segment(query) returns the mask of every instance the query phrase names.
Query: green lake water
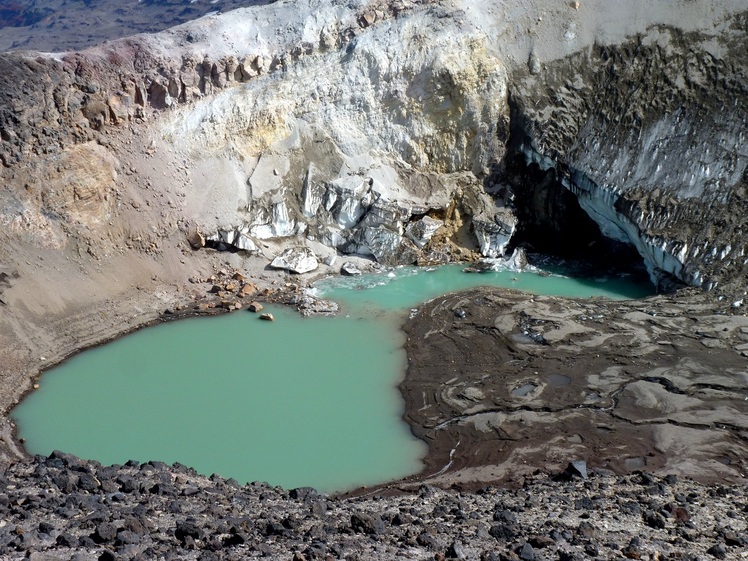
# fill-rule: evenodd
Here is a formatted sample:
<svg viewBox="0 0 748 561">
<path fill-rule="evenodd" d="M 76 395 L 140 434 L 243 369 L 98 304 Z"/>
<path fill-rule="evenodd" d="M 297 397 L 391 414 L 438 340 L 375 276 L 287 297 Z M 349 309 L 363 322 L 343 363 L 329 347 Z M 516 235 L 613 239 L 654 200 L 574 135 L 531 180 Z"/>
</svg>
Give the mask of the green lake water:
<svg viewBox="0 0 748 561">
<path fill-rule="evenodd" d="M 404 372 L 405 360 L 399 323 L 410 308 L 442 293 L 480 285 L 504 286 L 530 292 L 575 297 L 639 298 L 653 293 L 650 285 L 619 278 L 579 279 L 514 272 L 466 274 L 458 267 L 443 267 L 432 270 L 404 268 L 388 273 L 325 280 L 317 284 L 319 295 L 342 303 L 339 316 L 303 318 L 291 309 L 269 306 L 277 321 L 265 322 L 245 310 L 217 317 L 187 319 L 144 329 L 106 345 L 83 352 L 42 375 L 41 387 L 26 398 L 12 413 L 29 452 L 43 454 L 59 449 L 106 464 L 153 460 L 184 463 L 207 475 L 217 473 L 243 482 L 264 481 L 289 488 L 309 485 L 328 492 L 379 483 L 419 471 L 426 446 L 413 437 L 402 419 L 403 403 L 396 387 Z"/>
</svg>

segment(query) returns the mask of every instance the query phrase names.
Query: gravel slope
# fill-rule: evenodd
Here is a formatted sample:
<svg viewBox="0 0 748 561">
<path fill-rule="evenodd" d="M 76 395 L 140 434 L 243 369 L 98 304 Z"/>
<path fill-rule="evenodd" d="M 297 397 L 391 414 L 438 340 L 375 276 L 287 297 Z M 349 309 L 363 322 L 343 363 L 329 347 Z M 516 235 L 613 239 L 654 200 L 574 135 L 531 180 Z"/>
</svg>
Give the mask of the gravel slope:
<svg viewBox="0 0 748 561">
<path fill-rule="evenodd" d="M 259 483 L 242 486 L 218 476 L 205 478 L 184 467 L 153 463 L 106 467 L 60 453 L 12 466 L 0 479 L 1 491 L 0 555 L 9 560 L 179 559 L 196 560 L 265 558 L 276 559 L 356 559 L 363 560 L 426 559 L 536 560 L 549 559 L 741 559 L 747 554 L 748 495 L 744 486 L 705 486 L 673 476 L 662 478 L 641 474 L 621 477 L 606 473 L 589 473 L 587 480 L 571 469 L 552 478 L 545 474 L 532 475 L 517 489 L 485 488 L 473 494 L 424 486 L 413 492 L 386 498 L 368 496 L 344 499 L 320 495 L 308 487 L 289 491 Z"/>
</svg>

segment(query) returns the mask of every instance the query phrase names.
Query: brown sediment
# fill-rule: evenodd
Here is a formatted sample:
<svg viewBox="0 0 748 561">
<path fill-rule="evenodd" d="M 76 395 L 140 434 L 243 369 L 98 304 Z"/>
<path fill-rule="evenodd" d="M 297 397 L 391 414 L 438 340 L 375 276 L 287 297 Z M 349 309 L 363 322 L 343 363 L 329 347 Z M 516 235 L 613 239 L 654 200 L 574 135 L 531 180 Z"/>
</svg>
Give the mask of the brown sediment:
<svg viewBox="0 0 748 561">
<path fill-rule="evenodd" d="M 592 467 L 622 473 L 643 469 L 657 473 L 675 473 L 704 482 L 743 480 L 748 467 L 748 446 L 743 436 L 748 428 L 745 343 L 748 339 L 748 318 L 692 290 L 670 297 L 660 296 L 641 301 L 573 300 L 524 294 L 493 288 L 484 288 L 440 297 L 422 306 L 406 323 L 408 368 L 400 388 L 406 404 L 404 419 L 429 448 L 421 474 L 394 486 L 406 487 L 415 482 L 476 488 L 492 483 L 519 484 L 536 471 L 556 473 L 572 460 L 583 459 Z M 515 391 L 525 386 L 526 396 Z"/>
</svg>

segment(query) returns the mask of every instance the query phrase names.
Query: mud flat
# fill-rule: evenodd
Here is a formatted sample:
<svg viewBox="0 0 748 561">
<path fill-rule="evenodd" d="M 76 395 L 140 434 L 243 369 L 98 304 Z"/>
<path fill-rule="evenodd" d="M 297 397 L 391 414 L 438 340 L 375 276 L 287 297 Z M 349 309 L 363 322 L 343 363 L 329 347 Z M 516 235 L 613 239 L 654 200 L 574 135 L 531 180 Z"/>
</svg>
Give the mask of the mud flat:
<svg viewBox="0 0 748 561">
<path fill-rule="evenodd" d="M 659 474 L 673 473 L 705 482 L 744 481 L 748 464 L 748 368 L 748 317 L 732 313 L 729 303 L 711 302 L 693 291 L 669 297 L 661 296 L 639 301 L 567 300 L 486 288 L 439 297 L 420 308 L 406 324 L 408 368 L 401 390 L 406 402 L 405 418 L 415 433 L 431 447 L 421 481 L 445 485 L 458 483 L 472 489 L 497 480 L 521 485 L 526 477 L 538 470 L 554 472 L 577 458 L 595 467 L 622 473 L 643 469 Z"/>
</svg>

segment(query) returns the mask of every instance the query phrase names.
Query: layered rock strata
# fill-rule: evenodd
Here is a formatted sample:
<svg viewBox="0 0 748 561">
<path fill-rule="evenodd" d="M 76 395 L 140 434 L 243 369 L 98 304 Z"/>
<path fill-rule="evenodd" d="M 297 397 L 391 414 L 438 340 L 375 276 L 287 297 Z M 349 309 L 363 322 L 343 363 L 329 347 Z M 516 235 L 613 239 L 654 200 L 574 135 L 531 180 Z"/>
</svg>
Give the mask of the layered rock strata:
<svg viewBox="0 0 748 561">
<path fill-rule="evenodd" d="M 516 148 L 528 164 L 553 172 L 559 184 L 575 194 L 581 206 L 609 238 L 632 244 L 641 253 L 655 283 L 668 274 L 692 286 L 744 290 L 747 252 L 743 220 L 746 210 L 746 158 L 742 157 L 748 125 L 745 117 L 748 99 L 745 83 L 745 15 L 730 20 L 731 32 L 717 37 L 710 33 L 686 33 L 679 29 L 655 27 L 619 46 L 601 45 L 548 66 L 537 76 L 529 76 L 514 83 Z"/>
</svg>

